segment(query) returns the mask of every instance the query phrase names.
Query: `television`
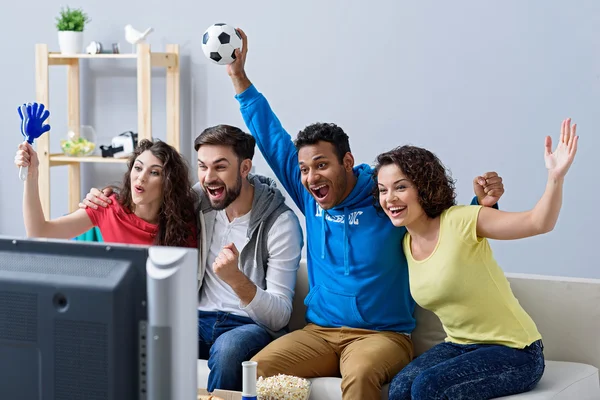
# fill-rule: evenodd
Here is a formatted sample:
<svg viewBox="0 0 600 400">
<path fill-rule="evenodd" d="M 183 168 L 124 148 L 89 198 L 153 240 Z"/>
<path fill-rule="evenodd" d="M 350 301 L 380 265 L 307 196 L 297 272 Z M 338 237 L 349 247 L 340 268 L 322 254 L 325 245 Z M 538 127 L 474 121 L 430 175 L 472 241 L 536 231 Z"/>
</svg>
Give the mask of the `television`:
<svg viewBox="0 0 600 400">
<path fill-rule="evenodd" d="M 196 249 L 43 239 L 25 239 L 0 236 L 0 399 L 23 400 L 113 400 L 196 399 L 197 318 L 197 273 L 198 253 Z"/>
</svg>

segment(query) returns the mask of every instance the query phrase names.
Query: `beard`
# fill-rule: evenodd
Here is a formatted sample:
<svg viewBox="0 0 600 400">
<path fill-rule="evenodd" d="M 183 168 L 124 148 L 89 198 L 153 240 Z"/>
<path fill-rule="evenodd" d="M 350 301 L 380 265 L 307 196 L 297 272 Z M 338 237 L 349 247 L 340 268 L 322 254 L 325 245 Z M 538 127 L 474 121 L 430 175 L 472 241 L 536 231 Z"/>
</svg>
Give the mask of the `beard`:
<svg viewBox="0 0 600 400">
<path fill-rule="evenodd" d="M 220 200 L 215 201 L 208 193 L 208 189 L 205 187 L 204 189 L 208 196 L 210 202 L 213 209 L 218 211 L 222 210 L 226 208 L 234 201 L 238 198 L 241 192 L 242 184 L 242 180 L 241 175 L 238 174 L 235 186 L 231 188 L 225 187 L 225 196 Z M 204 186 L 210 186 L 213 184 L 207 184 Z"/>
</svg>

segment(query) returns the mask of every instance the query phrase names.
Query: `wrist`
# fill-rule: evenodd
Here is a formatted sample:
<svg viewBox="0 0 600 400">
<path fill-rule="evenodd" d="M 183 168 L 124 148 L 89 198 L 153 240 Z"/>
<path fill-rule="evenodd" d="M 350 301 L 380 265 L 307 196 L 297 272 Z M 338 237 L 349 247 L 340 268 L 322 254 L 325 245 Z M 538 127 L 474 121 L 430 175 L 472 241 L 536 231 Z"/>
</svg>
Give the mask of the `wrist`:
<svg viewBox="0 0 600 400">
<path fill-rule="evenodd" d="M 37 180 L 39 177 L 39 172 L 38 168 L 33 168 L 30 166 L 28 170 L 28 178 L 31 178 Z"/>
<path fill-rule="evenodd" d="M 240 72 L 232 73 L 231 78 L 232 79 L 236 92 L 236 94 L 240 94 L 242 93 L 251 86 L 251 83 L 246 74 L 244 70 Z"/>
<path fill-rule="evenodd" d="M 253 282 L 242 272 L 238 271 L 239 272 L 232 276 L 231 281 L 226 283 L 237 293 L 246 292 L 248 291 L 250 285 L 255 286 Z"/>
<path fill-rule="evenodd" d="M 237 70 L 231 71 L 231 73 L 230 74 L 233 79 L 247 79 L 247 77 L 246 73 L 244 69 L 240 69 L 242 70 Z"/>
<path fill-rule="evenodd" d="M 241 285 L 245 276 L 240 270 L 236 270 L 228 275 L 225 279 L 222 278 L 223 281 L 230 286 L 234 290 Z"/>
<path fill-rule="evenodd" d="M 548 177 L 548 184 L 557 185 L 562 185 L 564 181 L 564 176 L 562 176 L 549 172 Z"/>
</svg>

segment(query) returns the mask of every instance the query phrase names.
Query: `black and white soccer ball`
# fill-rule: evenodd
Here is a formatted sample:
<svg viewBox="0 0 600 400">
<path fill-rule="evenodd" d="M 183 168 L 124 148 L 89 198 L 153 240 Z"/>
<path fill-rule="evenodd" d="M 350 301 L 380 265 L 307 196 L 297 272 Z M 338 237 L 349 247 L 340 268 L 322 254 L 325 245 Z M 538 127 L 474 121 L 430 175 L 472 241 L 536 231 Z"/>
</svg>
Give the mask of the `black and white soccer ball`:
<svg viewBox="0 0 600 400">
<path fill-rule="evenodd" d="M 206 57 L 217 64 L 224 65 L 232 63 L 235 59 L 235 49 L 240 49 L 242 45 L 242 40 L 240 34 L 231 26 L 224 23 L 217 23 L 208 28 L 203 35 L 202 40 L 202 48 Z"/>
</svg>

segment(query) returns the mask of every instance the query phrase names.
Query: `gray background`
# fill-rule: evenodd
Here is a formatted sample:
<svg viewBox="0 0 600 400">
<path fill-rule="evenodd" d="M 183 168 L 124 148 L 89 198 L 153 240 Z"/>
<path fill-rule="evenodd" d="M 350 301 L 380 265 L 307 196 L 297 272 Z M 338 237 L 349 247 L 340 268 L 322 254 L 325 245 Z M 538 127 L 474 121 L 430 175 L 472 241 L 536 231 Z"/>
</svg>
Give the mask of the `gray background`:
<svg viewBox="0 0 600 400">
<path fill-rule="evenodd" d="M 244 127 L 225 67 L 210 64 L 201 51 L 201 33 L 215 21 L 242 27 L 250 37 L 247 70 L 250 78 L 269 100 L 286 128 L 293 134 L 314 121 L 334 121 L 343 127 L 351 137 L 351 145 L 357 161 L 372 163 L 376 154 L 397 145 L 408 143 L 427 147 L 438 154 L 456 177 L 460 203 L 471 201 L 473 177 L 487 170 L 497 170 L 505 179 L 506 191 L 500 207 L 518 212 L 533 207 L 545 188 L 546 174 L 543 160 L 544 136 L 550 133 L 556 140 L 562 118 L 570 116 L 580 125 L 580 150 L 566 181 L 563 209 L 555 230 L 545 236 L 510 242 L 492 242 L 497 259 L 506 271 L 600 278 L 596 260 L 594 237 L 600 218 L 595 202 L 600 196 L 592 149 L 600 147 L 598 113 L 600 65 L 600 2 L 579 0 L 411 2 L 394 0 L 366 1 L 329 1 L 305 0 L 301 2 L 264 1 L 103 1 L 84 0 L 68 4 L 72 7 L 83 7 L 92 19 L 85 31 L 85 44 L 95 39 L 106 45 L 119 41 L 123 52 L 131 49 L 124 39 L 124 26 L 129 23 L 141 30 L 151 25 L 155 30 L 148 39 L 154 51 L 163 51 L 166 43 L 180 43 L 182 56 L 182 140 L 185 156 L 194 161 L 191 142 L 204 127 L 225 122 Z M 4 138 L 0 152 L 2 184 L 0 211 L 0 234 L 24 236 L 21 205 L 22 187 L 12 160 L 20 139 L 17 104 L 35 100 L 34 43 L 48 43 L 52 52 L 59 49 L 54 21 L 62 2 L 52 1 L 14 2 L 3 10 L 3 61 L 0 65 L 0 122 Z M 95 126 L 99 144 L 108 143 L 111 137 L 125 130 L 137 130 L 135 62 L 131 60 L 94 60 L 82 62 L 82 122 Z M 66 135 L 66 71 L 59 66 L 51 68 L 52 151 L 59 152 L 58 140 Z M 124 165 L 84 165 L 83 189 L 119 181 Z M 164 138 L 164 71 L 156 69 L 152 88 L 154 137 Z M 67 168 L 55 167 L 52 171 L 52 218 L 66 213 Z M 257 173 L 271 174 L 259 154 L 255 161 Z"/>
</svg>

